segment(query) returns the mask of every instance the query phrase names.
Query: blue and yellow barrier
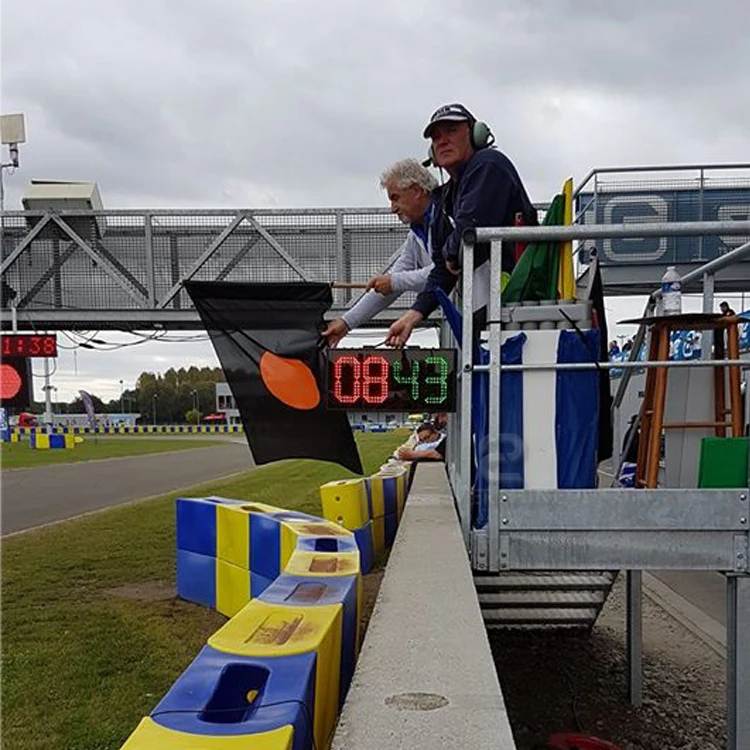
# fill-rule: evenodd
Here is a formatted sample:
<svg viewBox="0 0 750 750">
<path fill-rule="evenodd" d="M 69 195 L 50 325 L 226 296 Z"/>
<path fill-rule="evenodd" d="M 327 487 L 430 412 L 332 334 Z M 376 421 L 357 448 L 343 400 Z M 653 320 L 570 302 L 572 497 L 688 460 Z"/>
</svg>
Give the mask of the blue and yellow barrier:
<svg viewBox="0 0 750 750">
<path fill-rule="evenodd" d="M 333 482 L 321 486 L 320 490 L 323 514 L 326 519 L 336 523 L 353 532 L 358 543 L 363 560 L 363 572 L 367 572 L 374 556 L 393 545 L 398 525 L 402 516 L 408 492 L 409 464 L 399 463 L 385 466 L 376 474 L 366 478 Z"/>
<path fill-rule="evenodd" d="M 335 723 L 353 675 L 360 646 L 360 624 L 362 604 L 362 570 L 372 566 L 375 525 L 380 524 L 382 543 L 392 542 L 406 497 L 408 471 L 389 467 L 368 479 L 331 483 L 320 488 L 326 519 L 262 504 L 217 497 L 176 499 L 178 593 L 181 597 L 219 610 L 232 618 L 217 631 L 148 717 L 144 718 L 123 746 L 123 750 L 200 748 L 206 750 L 324 750 L 330 746 Z"/>
<path fill-rule="evenodd" d="M 51 428 L 45 427 L 11 427 L 11 434 L 25 435 L 44 434 L 71 434 L 75 435 L 94 434 L 120 435 L 125 434 L 224 434 L 229 433 L 234 434 L 244 432 L 243 425 L 168 425 L 98 426 L 93 428 L 88 426 L 56 427 Z"/>
<path fill-rule="evenodd" d="M 34 449 L 39 450 L 62 449 L 74 449 L 76 441 L 75 436 L 69 435 L 41 434 L 32 434 L 30 437 L 30 446 Z"/>
</svg>

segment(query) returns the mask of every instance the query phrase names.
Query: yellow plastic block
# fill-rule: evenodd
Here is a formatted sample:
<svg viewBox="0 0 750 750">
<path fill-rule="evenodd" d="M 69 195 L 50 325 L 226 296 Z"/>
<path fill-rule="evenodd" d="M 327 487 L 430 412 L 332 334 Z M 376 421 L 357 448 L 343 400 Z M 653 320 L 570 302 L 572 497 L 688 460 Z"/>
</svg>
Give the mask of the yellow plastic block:
<svg viewBox="0 0 750 750">
<path fill-rule="evenodd" d="M 49 435 L 45 434 L 37 433 L 35 436 L 35 448 L 38 450 L 42 450 L 49 449 L 50 447 Z"/>
<path fill-rule="evenodd" d="M 255 599 L 208 639 L 208 645 L 218 650 L 243 656 L 274 657 L 313 652 L 317 653 L 314 727 L 315 747 L 326 748 L 338 714 L 343 608 L 342 604 L 301 607 L 274 605 Z"/>
<path fill-rule="evenodd" d="M 240 611 L 251 599 L 250 572 L 247 567 L 243 568 L 221 559 L 216 559 L 216 610 L 228 617 L 232 617 Z"/>
<path fill-rule="evenodd" d="M 10 442 L 13 443 L 19 443 L 20 441 L 20 436 L 17 432 L 13 431 L 10 434 Z"/>
<path fill-rule="evenodd" d="M 293 750 L 293 727 L 288 725 L 272 731 L 249 735 L 198 735 L 179 732 L 159 725 L 147 716 L 141 722 L 125 743 L 121 750 Z"/>
<path fill-rule="evenodd" d="M 314 521 L 305 519 L 284 519 L 283 525 L 288 527 L 297 537 L 302 536 L 330 536 L 349 537 L 354 536 L 352 532 L 331 521 L 327 521 L 322 519 Z"/>
<path fill-rule="evenodd" d="M 370 478 L 371 496 L 372 514 L 373 520 L 385 517 L 385 509 L 383 485 L 383 474 L 375 474 Z"/>
<path fill-rule="evenodd" d="M 320 487 L 320 492 L 324 518 L 333 521 L 350 530 L 358 529 L 365 525 L 370 519 L 365 488 L 363 478 L 330 482 Z"/>
<path fill-rule="evenodd" d="M 281 542 L 280 545 L 280 571 L 284 570 L 296 548 L 297 541 L 301 535 L 294 526 L 282 522 L 281 526 L 280 535 Z"/>
<path fill-rule="evenodd" d="M 250 569 L 250 520 L 248 512 L 243 510 L 244 506 L 217 504 L 216 508 L 217 538 L 216 555 L 218 559 L 226 561 L 246 570 Z"/>
<path fill-rule="evenodd" d="M 64 443 L 66 449 L 73 449 L 76 443 L 75 436 L 71 434 L 66 433 L 64 436 Z"/>
<path fill-rule="evenodd" d="M 247 512 L 264 513 L 268 514 L 281 512 L 283 509 L 278 507 L 256 502 L 246 502 L 239 506 L 243 511 Z"/>
<path fill-rule="evenodd" d="M 302 576 L 339 576 L 360 574 L 359 552 L 345 552 L 329 553 L 309 551 L 295 550 L 284 570 L 286 574 Z"/>
</svg>

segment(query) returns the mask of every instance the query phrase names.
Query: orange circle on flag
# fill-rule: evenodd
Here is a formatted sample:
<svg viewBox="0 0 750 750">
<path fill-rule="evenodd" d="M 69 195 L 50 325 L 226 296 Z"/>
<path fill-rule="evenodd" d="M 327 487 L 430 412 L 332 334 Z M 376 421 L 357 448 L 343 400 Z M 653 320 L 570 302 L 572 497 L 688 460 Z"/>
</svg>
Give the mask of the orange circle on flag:
<svg viewBox="0 0 750 750">
<path fill-rule="evenodd" d="M 263 383 L 276 398 L 285 404 L 295 409 L 308 410 L 317 407 L 320 402 L 320 394 L 316 380 L 312 372 L 307 365 L 298 360 L 281 357 L 270 352 L 265 352 L 260 358 L 260 374 Z"/>
</svg>

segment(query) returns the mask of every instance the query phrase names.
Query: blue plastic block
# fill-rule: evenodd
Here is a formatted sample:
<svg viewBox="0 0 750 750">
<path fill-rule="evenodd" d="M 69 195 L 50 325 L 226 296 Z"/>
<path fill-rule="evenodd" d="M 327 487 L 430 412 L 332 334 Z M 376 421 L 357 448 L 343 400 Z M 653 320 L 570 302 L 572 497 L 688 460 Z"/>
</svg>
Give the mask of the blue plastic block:
<svg viewBox="0 0 750 750">
<path fill-rule="evenodd" d="M 398 506 L 397 501 L 397 478 L 394 476 L 385 476 L 383 480 L 384 510 L 386 516 L 397 513 Z"/>
<path fill-rule="evenodd" d="M 358 547 L 357 542 L 354 536 L 338 536 L 334 537 L 316 536 L 305 536 L 299 538 L 297 542 L 296 549 L 300 550 L 318 552 L 352 552 L 357 551 Z"/>
<path fill-rule="evenodd" d="M 178 549 L 177 554 L 177 588 L 178 596 L 188 601 L 204 605 L 213 609 L 216 609 L 216 559 L 213 557 Z"/>
<path fill-rule="evenodd" d="M 362 574 L 366 574 L 370 572 L 373 566 L 374 554 L 374 545 L 372 529 L 372 522 L 368 521 L 366 525 L 354 531 L 354 535 L 360 554 L 360 569 Z"/>
<path fill-rule="evenodd" d="M 195 735 L 244 735 L 265 732 L 287 725 L 294 726 L 293 750 L 308 750 L 312 746 L 316 661 L 315 652 L 275 658 L 248 658 L 221 652 L 206 645 L 151 713 L 152 720 L 169 729 Z"/>
<path fill-rule="evenodd" d="M 250 547 L 251 571 L 265 578 L 273 580 L 280 574 L 281 545 L 280 538 L 280 521 L 268 515 L 257 513 L 252 513 L 250 523 Z"/>
<path fill-rule="evenodd" d="M 261 601 L 276 604 L 294 606 L 318 606 L 339 603 L 343 604 L 342 646 L 341 661 L 340 706 L 342 706 L 354 672 L 358 647 L 358 629 L 359 623 L 358 598 L 359 576 L 324 577 L 308 578 L 282 574 L 260 596 Z"/>
<path fill-rule="evenodd" d="M 267 578 L 251 570 L 250 577 L 250 583 L 251 589 L 250 594 L 252 598 L 257 598 L 273 583 L 274 579 Z"/>
<path fill-rule="evenodd" d="M 204 499 L 190 499 L 178 498 L 176 502 L 176 526 L 177 546 L 178 550 L 184 550 L 214 557 L 216 556 L 216 511 L 215 502 Z"/>
<path fill-rule="evenodd" d="M 52 434 L 49 437 L 49 447 L 52 449 L 65 449 L 65 440 L 64 435 Z"/>
<path fill-rule="evenodd" d="M 384 518 L 385 534 L 385 544 L 386 548 L 391 548 L 394 542 L 398 525 L 398 518 L 396 512 L 392 513 L 387 513 Z"/>
</svg>

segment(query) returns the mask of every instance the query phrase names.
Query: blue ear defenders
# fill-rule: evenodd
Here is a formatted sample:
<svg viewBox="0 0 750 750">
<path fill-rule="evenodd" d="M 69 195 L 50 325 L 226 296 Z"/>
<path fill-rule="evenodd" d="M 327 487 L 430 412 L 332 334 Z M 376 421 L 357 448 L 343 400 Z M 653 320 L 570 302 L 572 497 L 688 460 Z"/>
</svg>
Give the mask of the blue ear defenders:
<svg viewBox="0 0 750 750">
<path fill-rule="evenodd" d="M 486 148 L 490 146 L 495 142 L 495 138 L 491 131 L 489 126 L 485 122 L 475 120 L 469 123 L 470 127 L 469 130 L 471 144 L 474 150 L 478 150 Z M 431 144 L 428 149 L 428 158 L 421 164 L 426 167 L 435 165 L 433 146 Z"/>
</svg>

